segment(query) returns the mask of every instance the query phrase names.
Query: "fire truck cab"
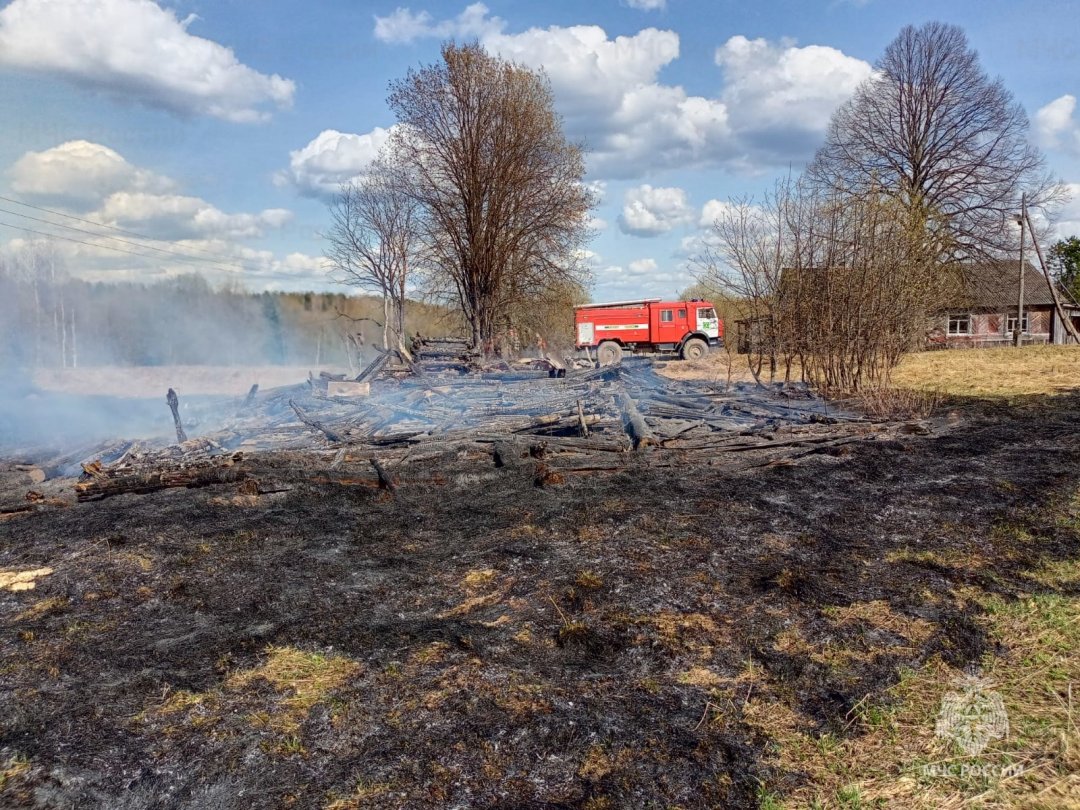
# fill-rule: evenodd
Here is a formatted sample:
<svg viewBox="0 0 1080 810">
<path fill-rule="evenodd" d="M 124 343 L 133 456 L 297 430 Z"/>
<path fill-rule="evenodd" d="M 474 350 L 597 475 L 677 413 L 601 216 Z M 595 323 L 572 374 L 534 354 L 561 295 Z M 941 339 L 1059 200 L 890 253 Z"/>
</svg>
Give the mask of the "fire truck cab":
<svg viewBox="0 0 1080 810">
<path fill-rule="evenodd" d="M 723 326 L 712 303 L 697 299 L 686 301 L 665 301 L 660 298 L 584 305 L 575 308 L 576 347 L 581 350 L 595 349 L 599 365 L 609 365 L 619 362 L 626 353 L 657 353 L 676 354 L 684 359 L 697 359 L 705 356 L 711 347 L 722 345 Z"/>
</svg>

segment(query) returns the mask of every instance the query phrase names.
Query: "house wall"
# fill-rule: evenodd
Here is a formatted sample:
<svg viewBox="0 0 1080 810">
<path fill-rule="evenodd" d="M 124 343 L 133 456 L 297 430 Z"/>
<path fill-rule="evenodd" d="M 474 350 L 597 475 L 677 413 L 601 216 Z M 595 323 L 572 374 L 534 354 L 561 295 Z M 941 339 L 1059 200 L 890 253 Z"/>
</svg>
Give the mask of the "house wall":
<svg viewBox="0 0 1080 810">
<path fill-rule="evenodd" d="M 1013 340 L 1012 335 L 1005 332 L 1009 315 L 1016 315 L 1016 307 L 1006 312 L 970 312 L 971 324 L 970 334 L 964 335 L 947 335 L 948 314 L 942 316 L 939 328 L 931 335 L 930 344 L 952 348 L 971 347 L 987 347 L 1009 345 Z M 1028 329 L 1023 338 L 1023 343 L 1048 343 L 1051 338 L 1051 308 L 1046 306 L 1025 308 L 1028 321 Z"/>
</svg>

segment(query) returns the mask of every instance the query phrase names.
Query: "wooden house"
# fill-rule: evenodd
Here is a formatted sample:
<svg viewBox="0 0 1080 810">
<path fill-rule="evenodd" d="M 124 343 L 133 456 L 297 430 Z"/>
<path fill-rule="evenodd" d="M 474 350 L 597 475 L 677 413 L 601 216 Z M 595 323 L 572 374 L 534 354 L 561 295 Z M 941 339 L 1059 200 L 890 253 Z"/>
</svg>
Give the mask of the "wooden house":
<svg viewBox="0 0 1080 810">
<path fill-rule="evenodd" d="M 1013 344 L 1018 311 L 1019 281 L 1019 261 L 1007 259 L 965 264 L 962 269 L 960 285 L 954 301 L 934 316 L 937 324 L 927 336 L 930 348 L 993 347 Z M 1065 343 L 1068 333 L 1055 310 L 1053 295 L 1044 274 L 1029 263 L 1024 264 L 1024 302 L 1022 324 L 1022 344 Z M 1067 315 L 1076 327 L 1080 328 L 1080 305 L 1058 286 L 1058 294 Z"/>
</svg>

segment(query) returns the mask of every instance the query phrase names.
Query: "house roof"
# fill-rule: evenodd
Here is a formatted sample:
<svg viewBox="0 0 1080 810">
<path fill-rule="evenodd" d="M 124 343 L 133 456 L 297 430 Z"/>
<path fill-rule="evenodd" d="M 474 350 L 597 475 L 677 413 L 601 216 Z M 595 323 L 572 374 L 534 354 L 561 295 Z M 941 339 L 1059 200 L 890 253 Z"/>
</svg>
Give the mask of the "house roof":
<svg viewBox="0 0 1080 810">
<path fill-rule="evenodd" d="M 1016 307 L 1018 302 L 1019 262 L 1016 258 L 965 263 L 960 266 L 961 293 L 955 304 L 972 308 L 1004 310 Z M 1043 273 L 1029 262 L 1025 261 L 1024 272 L 1024 306 L 1052 306 L 1054 302 L 1051 290 Z M 1076 306 L 1074 302 L 1059 287 L 1059 294 L 1063 304 Z"/>
</svg>

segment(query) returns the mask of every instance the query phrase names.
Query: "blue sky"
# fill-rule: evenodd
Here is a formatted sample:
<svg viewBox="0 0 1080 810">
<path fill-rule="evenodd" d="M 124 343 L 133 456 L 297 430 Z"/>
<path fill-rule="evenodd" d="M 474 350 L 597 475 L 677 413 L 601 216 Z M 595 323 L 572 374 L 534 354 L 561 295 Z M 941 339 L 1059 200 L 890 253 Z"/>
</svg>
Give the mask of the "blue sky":
<svg viewBox="0 0 1080 810">
<path fill-rule="evenodd" d="M 56 242 L 70 272 L 90 279 L 149 280 L 199 269 L 216 281 L 238 281 L 253 289 L 333 289 L 323 266 L 320 231 L 327 226 L 326 200 L 341 181 L 361 175 L 394 122 L 385 104 L 387 85 L 410 67 L 434 62 L 444 38 L 477 39 L 492 51 L 547 71 L 569 135 L 588 144 L 588 179 L 601 195 L 590 252 L 597 299 L 670 294 L 692 282 L 688 266 L 721 203 L 734 195 L 759 194 L 790 167 L 796 171 L 811 157 L 833 109 L 848 96 L 903 25 L 938 19 L 963 26 L 989 74 L 1000 75 L 1030 115 L 1033 141 L 1045 149 L 1050 167 L 1074 192 L 1059 214 L 1058 233 L 1080 233 L 1080 46 L 1075 33 L 1079 2 L 887 2 L 880 0 L 757 2 L 669 0 L 519 1 L 383 3 L 265 0 L 261 3 L 133 0 L 13 0 L 0 6 L 0 196 L 34 205 L 38 210 L 0 199 L 0 251 L 16 251 L 33 229 L 90 243 Z"/>
</svg>

